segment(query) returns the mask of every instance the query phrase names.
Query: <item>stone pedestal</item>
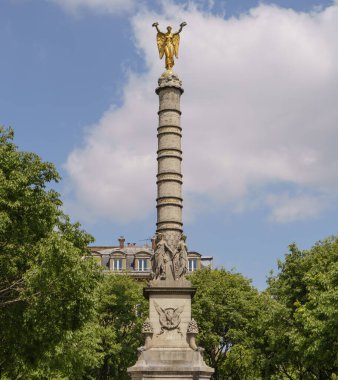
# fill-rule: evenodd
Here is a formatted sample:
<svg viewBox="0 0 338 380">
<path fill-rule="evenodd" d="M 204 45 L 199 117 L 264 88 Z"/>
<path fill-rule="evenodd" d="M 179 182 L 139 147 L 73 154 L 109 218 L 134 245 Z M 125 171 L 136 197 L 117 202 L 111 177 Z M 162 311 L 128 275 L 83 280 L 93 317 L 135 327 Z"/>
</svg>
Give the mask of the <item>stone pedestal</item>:
<svg viewBox="0 0 338 380">
<path fill-rule="evenodd" d="M 206 366 L 201 357 L 200 353 L 189 350 L 168 350 L 164 351 L 158 350 L 151 350 L 143 353 L 135 366 L 127 369 L 133 380 L 143 380 L 147 379 L 158 380 L 188 380 L 209 379 L 213 371 L 210 371 L 210 368 Z"/>
<path fill-rule="evenodd" d="M 145 345 L 139 349 L 139 357 L 137 363 L 128 370 L 132 380 L 141 380 L 145 379 L 160 380 L 172 380 L 177 379 L 188 380 L 209 379 L 214 371 L 206 365 L 202 357 L 203 349 L 196 346 L 195 337 L 198 332 L 197 325 L 195 321 L 191 319 L 191 301 L 196 289 L 191 287 L 190 282 L 183 278 L 177 281 L 167 281 L 155 280 L 151 282 L 149 287 L 144 289 L 144 294 L 149 300 L 149 319 L 145 322 L 143 332 L 145 336 Z"/>
</svg>

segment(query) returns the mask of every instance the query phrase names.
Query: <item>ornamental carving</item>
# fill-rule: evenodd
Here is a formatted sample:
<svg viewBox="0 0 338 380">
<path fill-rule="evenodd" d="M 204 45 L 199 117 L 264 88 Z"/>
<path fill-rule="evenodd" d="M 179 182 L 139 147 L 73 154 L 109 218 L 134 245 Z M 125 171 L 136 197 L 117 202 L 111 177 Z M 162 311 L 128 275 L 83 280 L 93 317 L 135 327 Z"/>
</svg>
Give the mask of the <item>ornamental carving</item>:
<svg viewBox="0 0 338 380">
<path fill-rule="evenodd" d="M 173 252 L 175 251 L 179 240 L 180 240 L 181 232 L 177 231 L 168 231 L 168 229 L 165 233 L 165 235 L 167 242 L 169 246 L 172 250 Z M 160 226 L 167 229 L 176 228 L 177 230 L 177 223 L 168 223 Z"/>
<path fill-rule="evenodd" d="M 180 316 L 183 311 L 184 307 L 184 306 L 179 307 L 175 308 L 168 308 L 162 309 L 154 300 L 154 304 L 155 308 L 159 315 L 159 319 L 161 327 L 161 332 L 157 335 L 159 335 L 165 332 L 165 330 L 172 330 L 177 329 L 178 332 L 182 335 L 180 328 L 181 319 Z"/>
<path fill-rule="evenodd" d="M 195 334 L 198 334 L 199 331 L 197 322 L 193 319 L 189 322 L 187 330 L 187 333 Z"/>
<path fill-rule="evenodd" d="M 181 128 L 178 126 L 170 126 L 165 125 L 158 127 L 158 133 L 159 135 L 166 134 L 172 134 L 179 135 L 180 138 L 181 136 Z M 161 122 L 163 123 L 167 120 L 165 120 Z M 172 125 L 172 122 L 171 123 Z"/>
<path fill-rule="evenodd" d="M 158 181 L 156 182 L 169 181 L 175 181 L 181 183 L 182 183 L 182 175 L 181 175 L 178 173 L 160 173 L 157 175 Z"/>
<path fill-rule="evenodd" d="M 169 156 L 172 157 L 176 157 L 180 159 L 181 159 L 182 151 L 177 149 L 163 149 L 159 151 L 158 152 L 158 158 Z"/>
<path fill-rule="evenodd" d="M 147 318 L 145 322 L 143 324 L 142 329 L 142 333 L 144 334 L 153 333 L 153 326 L 149 319 Z"/>
<path fill-rule="evenodd" d="M 157 202 L 158 205 L 173 204 L 181 205 L 182 203 L 182 199 L 180 198 L 176 198 L 165 197 L 158 199 Z"/>
</svg>

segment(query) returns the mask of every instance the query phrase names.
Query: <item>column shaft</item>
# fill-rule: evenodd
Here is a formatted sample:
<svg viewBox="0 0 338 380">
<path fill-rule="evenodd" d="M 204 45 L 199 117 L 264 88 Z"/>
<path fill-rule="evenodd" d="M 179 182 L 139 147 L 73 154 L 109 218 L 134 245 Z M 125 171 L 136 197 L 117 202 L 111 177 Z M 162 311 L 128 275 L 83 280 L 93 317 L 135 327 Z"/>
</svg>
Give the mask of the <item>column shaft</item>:
<svg viewBox="0 0 338 380">
<path fill-rule="evenodd" d="M 183 91 L 181 87 L 181 82 L 176 78 L 160 78 L 159 82 L 159 86 L 156 91 L 159 96 L 159 109 L 158 142 L 157 161 L 158 161 L 157 184 L 157 232 L 163 233 L 168 244 L 173 248 L 177 245 L 183 230 L 182 215 L 183 200 L 182 197 L 182 184 L 181 163 L 182 159 L 181 140 L 181 133 L 180 118 L 181 114 L 180 107 L 180 98 Z"/>
</svg>

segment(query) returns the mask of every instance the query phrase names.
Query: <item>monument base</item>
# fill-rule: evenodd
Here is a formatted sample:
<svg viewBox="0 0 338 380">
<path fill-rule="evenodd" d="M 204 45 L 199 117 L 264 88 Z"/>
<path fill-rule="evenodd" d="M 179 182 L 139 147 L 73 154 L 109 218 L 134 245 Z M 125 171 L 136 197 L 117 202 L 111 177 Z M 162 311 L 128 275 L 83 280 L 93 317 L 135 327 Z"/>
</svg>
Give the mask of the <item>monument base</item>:
<svg viewBox="0 0 338 380">
<path fill-rule="evenodd" d="M 145 338 L 145 345 L 139 348 L 139 359 L 133 367 L 128 368 L 128 372 L 132 380 L 143 380 L 147 379 L 158 380 L 189 380 L 210 379 L 214 370 L 206 365 L 202 355 L 203 349 L 196 346 L 195 337 L 198 332 L 197 322 L 191 319 L 191 300 L 196 290 L 187 279 L 182 278 L 178 280 L 154 280 L 150 282 L 150 286 L 144 289 L 144 296 L 149 299 L 149 317 L 144 323 L 142 332 Z"/>
<path fill-rule="evenodd" d="M 173 380 L 177 379 L 184 380 L 190 380 L 209 379 L 214 371 L 214 370 L 206 365 L 200 351 L 195 351 L 190 348 L 182 349 L 170 349 L 152 348 L 148 350 L 141 352 L 138 360 L 136 364 L 128 369 L 128 372 L 132 380 L 143 380 L 147 379 L 158 380 Z"/>
</svg>

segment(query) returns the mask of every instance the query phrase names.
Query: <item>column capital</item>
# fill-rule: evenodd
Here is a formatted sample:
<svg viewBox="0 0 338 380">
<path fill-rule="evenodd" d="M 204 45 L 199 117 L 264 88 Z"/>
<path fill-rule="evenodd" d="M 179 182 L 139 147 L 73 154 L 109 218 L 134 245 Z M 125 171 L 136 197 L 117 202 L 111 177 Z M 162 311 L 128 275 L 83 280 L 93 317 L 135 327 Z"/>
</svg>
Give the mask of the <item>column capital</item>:
<svg viewBox="0 0 338 380">
<path fill-rule="evenodd" d="M 182 95 L 184 91 L 182 87 L 182 82 L 179 78 L 176 73 L 173 72 L 169 73 L 165 72 L 158 80 L 158 86 L 155 91 L 158 95 L 161 90 L 165 88 L 172 87 L 176 88 L 180 90 Z"/>
</svg>

